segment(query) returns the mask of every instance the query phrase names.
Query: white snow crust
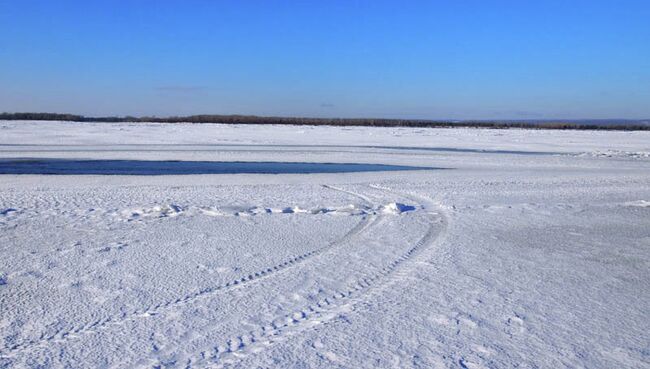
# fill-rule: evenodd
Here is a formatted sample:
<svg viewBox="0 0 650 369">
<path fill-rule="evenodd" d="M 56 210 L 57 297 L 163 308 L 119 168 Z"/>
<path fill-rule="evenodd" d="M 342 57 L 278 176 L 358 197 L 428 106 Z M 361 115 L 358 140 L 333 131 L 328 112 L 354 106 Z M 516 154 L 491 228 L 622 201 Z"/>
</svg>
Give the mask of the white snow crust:
<svg viewBox="0 0 650 369">
<path fill-rule="evenodd" d="M 0 175 L 0 368 L 483 368 L 650 368 L 650 132 L 328 127 L 259 125 L 26 122 L 0 121 L 0 159 L 25 158 L 375 163 L 445 168 L 440 170 L 323 174 L 255 174 L 128 176 L 114 175 Z"/>
</svg>

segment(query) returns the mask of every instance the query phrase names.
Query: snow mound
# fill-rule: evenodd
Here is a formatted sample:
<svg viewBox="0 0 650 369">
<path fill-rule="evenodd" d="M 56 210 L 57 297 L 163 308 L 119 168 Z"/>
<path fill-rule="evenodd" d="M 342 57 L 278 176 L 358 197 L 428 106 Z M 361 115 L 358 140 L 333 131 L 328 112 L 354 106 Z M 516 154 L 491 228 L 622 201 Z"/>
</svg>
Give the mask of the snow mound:
<svg viewBox="0 0 650 369">
<path fill-rule="evenodd" d="M 627 202 L 623 204 L 624 206 L 635 207 L 650 207 L 650 201 L 643 200 L 639 200 L 637 201 L 633 201 Z"/>
<path fill-rule="evenodd" d="M 350 204 L 342 206 L 320 206 L 305 208 L 298 206 L 273 207 L 257 206 L 181 206 L 173 204 L 165 205 L 159 205 L 151 207 L 142 207 L 129 209 L 118 212 L 126 221 L 175 217 L 180 215 L 187 216 L 191 216 L 200 215 L 212 217 L 244 217 L 270 215 L 280 215 L 295 214 L 318 215 L 324 214 L 348 216 L 361 216 L 371 214 L 399 214 L 410 211 L 417 210 L 415 206 L 405 204 L 397 202 L 392 202 L 385 205 L 370 206 L 361 204 Z"/>
<path fill-rule="evenodd" d="M 173 204 L 167 205 L 159 205 L 148 208 L 138 208 L 124 211 L 122 215 L 125 215 L 128 220 L 133 220 L 141 218 L 155 218 L 174 217 L 179 215 L 183 212 L 183 208 L 177 205 Z"/>
<path fill-rule="evenodd" d="M 365 206 L 351 204 L 349 205 L 333 209 L 329 211 L 337 214 L 348 215 L 364 215 L 372 212 L 371 209 Z"/>
<path fill-rule="evenodd" d="M 384 213 L 391 214 L 400 214 L 404 212 L 413 211 L 416 209 L 414 206 L 408 205 L 401 203 L 393 202 L 386 205 L 382 206 L 381 206 L 379 210 Z"/>
<path fill-rule="evenodd" d="M 273 209 L 273 213 L 290 214 L 298 214 L 302 213 L 304 214 L 308 213 L 312 213 L 312 210 L 300 208 L 299 206 L 295 206 L 291 207 L 287 207 L 280 209 Z"/>
</svg>

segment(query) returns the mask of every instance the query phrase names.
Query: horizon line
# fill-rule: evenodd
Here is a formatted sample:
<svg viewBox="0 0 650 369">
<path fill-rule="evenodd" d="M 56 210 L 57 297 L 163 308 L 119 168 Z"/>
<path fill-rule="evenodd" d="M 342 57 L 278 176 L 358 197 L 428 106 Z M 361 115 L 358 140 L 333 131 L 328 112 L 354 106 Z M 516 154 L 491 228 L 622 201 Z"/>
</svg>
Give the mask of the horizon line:
<svg viewBox="0 0 650 369">
<path fill-rule="evenodd" d="M 352 121 L 369 120 L 394 121 L 403 121 L 440 123 L 455 122 L 558 122 L 609 122 L 616 121 L 641 122 L 650 121 L 650 117 L 644 118 L 621 118 L 617 117 L 603 118 L 564 118 L 560 117 L 548 118 L 464 118 L 460 119 L 456 118 L 404 118 L 368 116 L 352 117 L 347 117 L 343 116 L 333 117 L 302 115 L 266 115 L 235 113 L 222 114 L 208 113 L 200 113 L 177 115 L 153 115 L 145 114 L 141 115 L 123 114 L 111 114 L 107 115 L 101 114 L 93 114 L 89 115 L 64 112 L 65 113 L 53 112 L 21 112 L 17 111 L 11 112 L 4 111 L 0 113 L 0 119 L 21 120 L 13 118 L 13 116 L 27 115 L 61 117 L 67 116 L 72 118 L 105 120 L 114 118 L 122 120 L 129 119 L 136 119 L 140 121 L 146 118 L 170 120 L 168 119 L 185 119 L 203 117 L 211 117 L 215 118 L 219 117 L 232 118 L 238 117 L 247 118 L 272 119 L 296 119 L 331 120 L 348 120 Z"/>
</svg>

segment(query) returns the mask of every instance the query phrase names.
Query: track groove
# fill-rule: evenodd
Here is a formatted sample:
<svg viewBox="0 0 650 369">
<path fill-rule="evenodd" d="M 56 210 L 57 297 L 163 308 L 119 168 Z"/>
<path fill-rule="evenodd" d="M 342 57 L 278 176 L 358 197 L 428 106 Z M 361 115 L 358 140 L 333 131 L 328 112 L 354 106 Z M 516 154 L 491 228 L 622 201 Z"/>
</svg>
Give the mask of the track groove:
<svg viewBox="0 0 650 369">
<path fill-rule="evenodd" d="M 322 299 L 301 309 L 293 311 L 274 319 L 270 323 L 262 325 L 243 334 L 237 335 L 233 344 L 232 339 L 203 351 L 187 361 L 186 367 L 190 368 L 196 361 L 201 367 L 206 366 L 217 368 L 236 361 L 238 355 L 254 346 L 268 346 L 291 330 L 298 331 L 301 327 L 317 326 L 336 317 L 338 312 L 352 305 L 369 302 L 359 297 L 366 294 L 373 288 L 381 287 L 381 282 L 390 277 L 395 277 L 396 271 L 434 241 L 445 229 L 438 231 L 435 220 L 441 220 L 444 228 L 447 223 L 445 217 L 433 217 L 433 213 L 439 216 L 440 212 L 426 213 L 431 220 L 425 234 L 409 249 L 377 272 L 372 274 L 360 277 L 346 288 L 332 292 L 329 296 Z M 356 193 L 330 186 L 323 186 L 351 194 L 367 199 L 367 197 Z M 396 193 L 388 189 L 370 186 L 376 189 L 394 194 Z"/>
<path fill-rule="evenodd" d="M 277 264 L 215 286 L 205 288 L 182 296 L 175 299 L 162 302 L 129 312 L 125 312 L 118 316 L 103 317 L 94 321 L 48 335 L 44 333 L 36 339 L 27 340 L 3 347 L 3 355 L 12 354 L 51 342 L 61 342 L 71 337 L 107 329 L 110 326 L 116 326 L 131 321 L 159 314 L 164 310 L 180 305 L 189 303 L 199 298 L 203 298 L 216 293 L 220 293 L 238 287 L 266 278 L 273 274 L 280 272 L 306 261 L 354 238 L 372 225 L 380 217 L 372 214 L 362 215 L 362 220 L 340 239 L 318 249 L 292 257 Z M 329 186 L 322 187 L 349 194 L 360 199 L 368 205 L 373 205 L 367 197 Z"/>
</svg>

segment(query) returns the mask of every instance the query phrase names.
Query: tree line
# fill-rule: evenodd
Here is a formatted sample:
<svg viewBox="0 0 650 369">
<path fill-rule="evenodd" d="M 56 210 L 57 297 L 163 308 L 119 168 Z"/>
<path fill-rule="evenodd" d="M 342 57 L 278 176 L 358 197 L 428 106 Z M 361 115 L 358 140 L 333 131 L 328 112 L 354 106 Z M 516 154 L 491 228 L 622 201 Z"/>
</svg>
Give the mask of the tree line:
<svg viewBox="0 0 650 369">
<path fill-rule="evenodd" d="M 200 115 L 161 117 L 149 116 L 138 117 L 128 116 L 87 117 L 82 115 L 49 113 L 27 113 L 0 113 L 0 120 L 72 121 L 77 122 L 145 122 L 168 123 L 198 123 L 248 124 L 310 125 L 390 127 L 443 127 L 511 128 L 554 129 L 591 130 L 650 130 L 650 125 L 646 122 L 631 120 L 609 121 L 605 124 L 599 124 L 592 121 L 516 121 L 496 120 L 492 121 L 482 120 L 451 121 L 437 120 L 367 118 L 328 118 L 256 116 L 252 115 Z"/>
</svg>

